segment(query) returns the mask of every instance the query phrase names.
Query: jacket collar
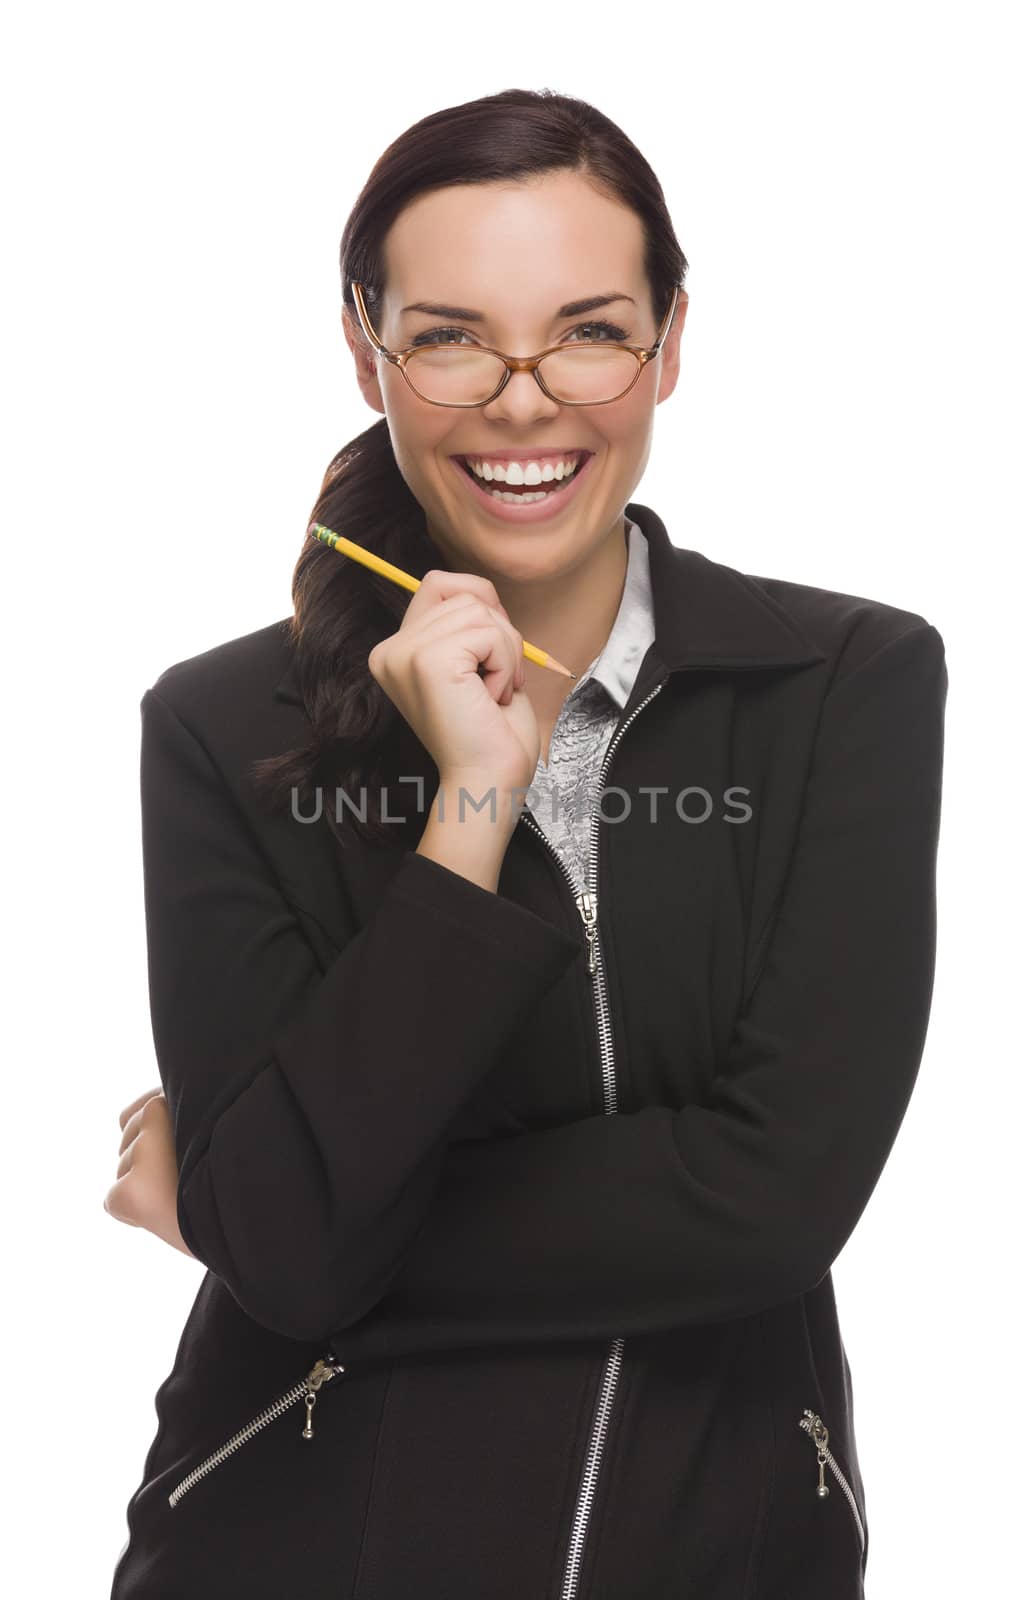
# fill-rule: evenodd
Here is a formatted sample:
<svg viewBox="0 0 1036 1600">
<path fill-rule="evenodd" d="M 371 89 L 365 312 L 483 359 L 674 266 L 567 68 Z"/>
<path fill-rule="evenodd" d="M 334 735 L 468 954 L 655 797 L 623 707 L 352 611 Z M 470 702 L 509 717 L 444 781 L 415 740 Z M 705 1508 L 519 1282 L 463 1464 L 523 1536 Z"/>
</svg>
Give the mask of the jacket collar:
<svg viewBox="0 0 1036 1600">
<path fill-rule="evenodd" d="M 648 542 L 655 637 L 645 656 L 638 678 L 639 689 L 674 671 L 695 668 L 769 669 L 802 666 L 823 660 L 827 656 L 780 603 L 766 593 L 757 579 L 695 551 L 673 545 L 662 519 L 647 506 L 629 502 L 625 512 L 640 527 Z M 301 705 L 295 670 L 295 652 L 290 650 L 288 665 L 275 687 L 274 698 Z"/>
<path fill-rule="evenodd" d="M 652 591 L 655 615 L 655 650 L 668 672 L 688 668 L 778 668 L 805 665 L 825 659 L 826 654 L 804 631 L 786 609 L 765 592 L 758 580 L 695 551 L 672 545 L 662 520 L 649 507 L 630 503 L 629 510 L 649 541 Z"/>
<path fill-rule="evenodd" d="M 591 680 L 611 698 L 611 710 L 626 708 L 643 658 L 654 637 L 654 623 L 647 539 L 637 524 L 627 515 L 625 519 L 627 547 L 626 575 L 620 604 L 607 640 L 599 655 L 588 667 L 569 693 L 575 697 Z"/>
</svg>

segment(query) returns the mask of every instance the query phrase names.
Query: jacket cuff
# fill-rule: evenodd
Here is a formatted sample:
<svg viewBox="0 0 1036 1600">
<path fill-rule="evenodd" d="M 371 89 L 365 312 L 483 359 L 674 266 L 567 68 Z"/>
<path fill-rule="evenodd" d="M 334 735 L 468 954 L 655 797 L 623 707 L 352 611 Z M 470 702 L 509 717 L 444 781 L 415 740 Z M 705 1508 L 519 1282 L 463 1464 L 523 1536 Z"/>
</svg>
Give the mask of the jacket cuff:
<svg viewBox="0 0 1036 1600">
<path fill-rule="evenodd" d="M 536 913 L 501 894 L 493 892 L 427 856 L 408 849 L 385 895 L 408 903 L 423 912 L 446 919 L 481 944 L 494 945 L 513 962 L 539 973 L 545 983 L 557 979 L 583 948 L 574 937 Z"/>
</svg>

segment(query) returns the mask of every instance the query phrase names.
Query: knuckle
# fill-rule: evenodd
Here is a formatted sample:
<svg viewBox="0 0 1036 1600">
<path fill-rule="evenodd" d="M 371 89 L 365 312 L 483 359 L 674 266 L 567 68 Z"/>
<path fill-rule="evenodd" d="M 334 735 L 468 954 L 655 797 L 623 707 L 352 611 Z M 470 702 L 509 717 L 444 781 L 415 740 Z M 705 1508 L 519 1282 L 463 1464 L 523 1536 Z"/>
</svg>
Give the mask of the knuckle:
<svg viewBox="0 0 1036 1600">
<path fill-rule="evenodd" d="M 412 684 L 423 691 L 436 682 L 439 676 L 438 655 L 435 641 L 426 641 L 424 645 L 416 650 L 410 662 L 409 671 L 409 679 Z"/>
</svg>

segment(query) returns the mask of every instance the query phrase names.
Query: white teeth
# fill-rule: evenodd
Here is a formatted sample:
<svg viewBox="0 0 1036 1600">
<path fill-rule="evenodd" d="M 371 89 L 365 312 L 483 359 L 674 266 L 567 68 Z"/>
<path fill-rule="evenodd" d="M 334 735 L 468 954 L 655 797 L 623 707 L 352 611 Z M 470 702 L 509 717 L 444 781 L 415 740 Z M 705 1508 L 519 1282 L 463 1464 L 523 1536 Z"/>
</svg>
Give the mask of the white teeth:
<svg viewBox="0 0 1036 1600">
<path fill-rule="evenodd" d="M 500 461 L 492 462 L 470 458 L 463 458 L 472 471 L 482 479 L 503 482 L 513 485 L 537 485 L 543 482 L 556 482 L 571 475 L 577 468 L 580 457 L 574 456 L 563 460 L 520 463 L 515 461 L 505 463 Z"/>
</svg>

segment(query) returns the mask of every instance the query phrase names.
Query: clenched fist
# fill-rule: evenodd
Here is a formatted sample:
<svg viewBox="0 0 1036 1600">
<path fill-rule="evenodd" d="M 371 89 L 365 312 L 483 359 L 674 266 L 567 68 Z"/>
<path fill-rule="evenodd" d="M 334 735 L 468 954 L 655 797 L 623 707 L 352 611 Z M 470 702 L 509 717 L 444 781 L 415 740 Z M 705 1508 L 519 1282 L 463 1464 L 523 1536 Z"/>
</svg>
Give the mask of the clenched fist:
<svg viewBox="0 0 1036 1600">
<path fill-rule="evenodd" d="M 115 1219 L 136 1227 L 143 1227 L 187 1255 L 194 1257 L 180 1234 L 176 1205 L 178 1173 L 171 1123 L 163 1090 L 159 1087 L 145 1092 L 123 1110 L 119 1118 L 122 1134 L 116 1180 L 105 1196 L 104 1209 Z"/>
</svg>

